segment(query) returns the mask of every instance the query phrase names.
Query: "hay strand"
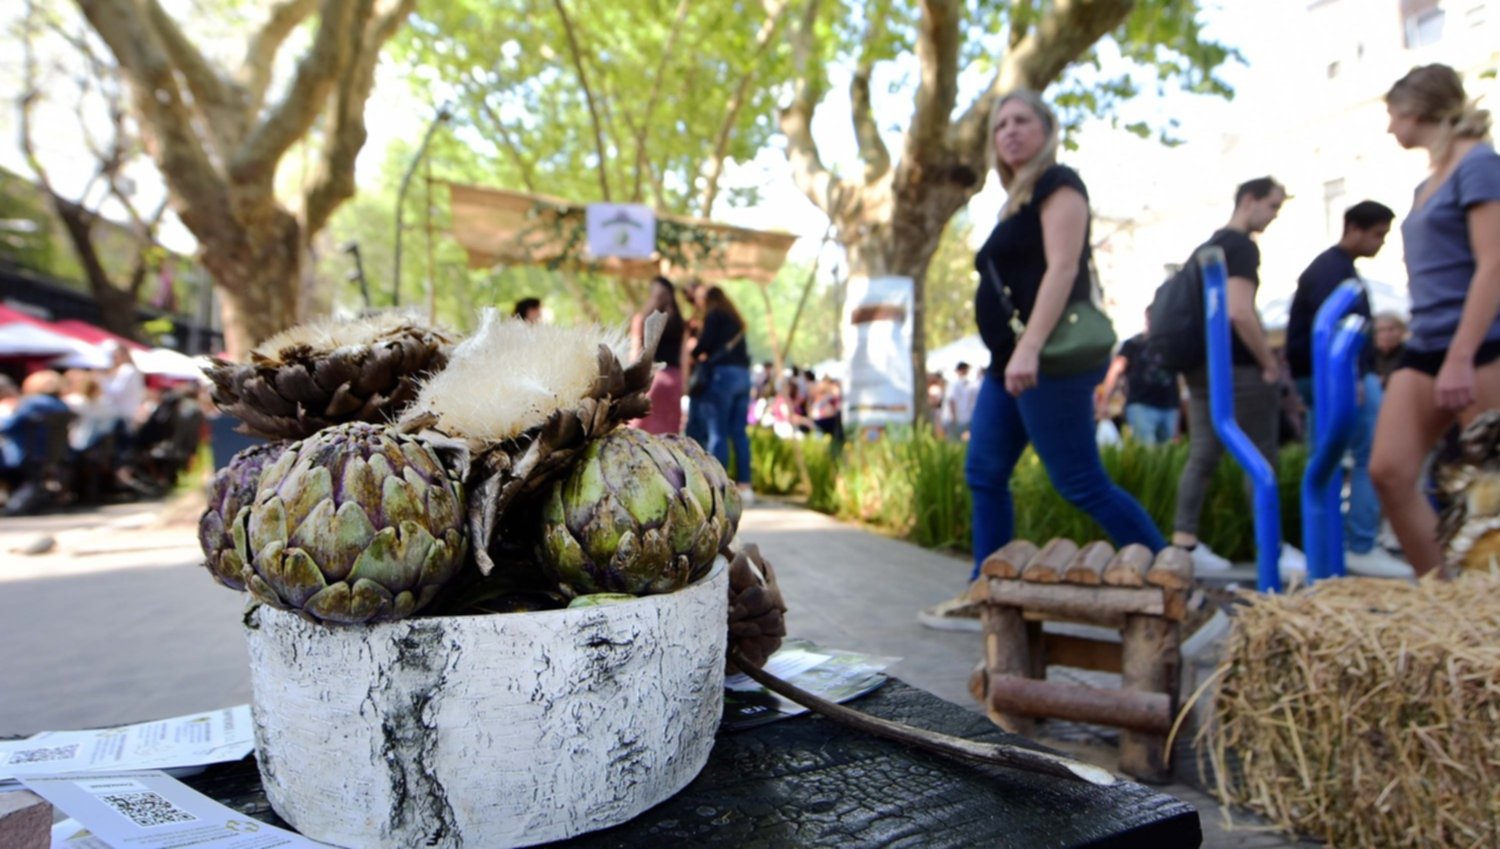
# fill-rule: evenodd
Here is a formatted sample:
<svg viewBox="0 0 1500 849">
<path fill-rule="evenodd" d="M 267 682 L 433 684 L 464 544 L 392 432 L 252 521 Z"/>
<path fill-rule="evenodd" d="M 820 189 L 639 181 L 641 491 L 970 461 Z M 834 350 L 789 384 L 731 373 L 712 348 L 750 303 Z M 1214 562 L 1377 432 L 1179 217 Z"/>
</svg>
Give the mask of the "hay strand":
<svg viewBox="0 0 1500 849">
<path fill-rule="evenodd" d="M 1492 846 L 1500 844 L 1500 632 L 1500 576 L 1470 572 L 1451 582 L 1428 580 L 1412 583 L 1373 579 L 1340 579 L 1282 597 L 1247 594 L 1248 604 L 1239 609 L 1219 668 L 1211 721 L 1198 733 L 1199 751 L 1208 753 L 1219 800 L 1256 810 L 1282 830 L 1317 837 L 1334 846 Z"/>
</svg>

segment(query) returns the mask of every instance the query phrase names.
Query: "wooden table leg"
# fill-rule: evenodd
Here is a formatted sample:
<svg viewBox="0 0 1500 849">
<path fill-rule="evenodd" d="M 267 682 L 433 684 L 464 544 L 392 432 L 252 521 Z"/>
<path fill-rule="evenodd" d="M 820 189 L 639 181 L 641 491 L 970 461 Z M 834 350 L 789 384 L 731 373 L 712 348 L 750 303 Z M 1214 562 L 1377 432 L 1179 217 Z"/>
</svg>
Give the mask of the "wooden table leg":
<svg viewBox="0 0 1500 849">
<path fill-rule="evenodd" d="M 1155 615 L 1129 615 L 1122 633 L 1122 687 L 1129 690 L 1168 694 L 1175 707 L 1176 676 L 1179 663 L 1179 624 Z M 1165 735 L 1123 731 L 1120 746 L 1120 767 L 1123 772 L 1142 781 L 1164 783 L 1171 779 L 1171 765 L 1169 753 L 1165 752 Z"/>
<path fill-rule="evenodd" d="M 1020 608 L 985 603 L 982 609 L 982 617 L 989 682 L 993 682 L 1003 675 L 1032 677 L 1033 663 L 1027 624 Z M 1007 731 L 1027 735 L 1033 734 L 1035 721 L 1029 717 L 999 712 L 987 707 L 987 712 L 991 719 Z"/>
</svg>

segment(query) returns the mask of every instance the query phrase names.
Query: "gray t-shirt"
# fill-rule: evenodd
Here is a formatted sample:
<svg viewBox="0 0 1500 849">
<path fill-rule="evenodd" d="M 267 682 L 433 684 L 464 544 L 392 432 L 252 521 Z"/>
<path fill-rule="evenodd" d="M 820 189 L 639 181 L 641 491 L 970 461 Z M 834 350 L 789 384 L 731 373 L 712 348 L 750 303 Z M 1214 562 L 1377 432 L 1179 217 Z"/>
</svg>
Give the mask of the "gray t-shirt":
<svg viewBox="0 0 1500 849">
<path fill-rule="evenodd" d="M 1415 206 L 1401 226 L 1412 306 L 1410 349 L 1426 352 L 1445 350 L 1451 344 L 1476 267 L 1467 226 L 1468 208 L 1488 201 L 1500 201 L 1500 156 L 1488 142 L 1474 146 L 1422 207 Z M 1484 341 L 1500 341 L 1500 318 L 1496 318 Z"/>
</svg>

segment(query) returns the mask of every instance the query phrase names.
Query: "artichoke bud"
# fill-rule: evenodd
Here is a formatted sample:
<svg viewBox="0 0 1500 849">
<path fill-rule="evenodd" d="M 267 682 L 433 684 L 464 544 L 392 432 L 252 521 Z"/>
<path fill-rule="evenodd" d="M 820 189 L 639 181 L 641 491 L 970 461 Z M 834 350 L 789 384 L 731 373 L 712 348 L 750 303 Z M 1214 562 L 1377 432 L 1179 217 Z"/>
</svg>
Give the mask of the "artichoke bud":
<svg viewBox="0 0 1500 849">
<path fill-rule="evenodd" d="M 245 536 L 249 505 L 254 501 L 262 471 L 277 460 L 291 442 L 272 442 L 255 445 L 236 454 L 227 465 L 216 473 L 208 489 L 207 506 L 199 522 L 199 539 L 205 558 L 205 566 L 216 581 L 232 589 L 246 590 L 243 559 L 237 550 L 238 542 Z"/>
<path fill-rule="evenodd" d="M 725 510 L 732 485 L 720 467 L 694 443 L 628 428 L 616 430 L 592 442 L 572 469 L 549 487 L 543 506 L 539 558 L 566 595 L 573 596 L 609 593 L 640 595 L 678 590 L 708 570 L 722 545 L 733 535 L 732 523 Z"/>
<path fill-rule="evenodd" d="M 467 552 L 464 494 L 458 479 L 420 439 L 377 425 L 353 423 L 330 428 L 292 445 L 262 473 L 254 502 L 243 511 L 244 532 L 236 534 L 236 554 L 244 565 L 245 585 L 258 600 L 277 608 L 294 611 L 314 621 L 348 623 L 397 620 L 422 609 L 457 573 Z"/>
</svg>

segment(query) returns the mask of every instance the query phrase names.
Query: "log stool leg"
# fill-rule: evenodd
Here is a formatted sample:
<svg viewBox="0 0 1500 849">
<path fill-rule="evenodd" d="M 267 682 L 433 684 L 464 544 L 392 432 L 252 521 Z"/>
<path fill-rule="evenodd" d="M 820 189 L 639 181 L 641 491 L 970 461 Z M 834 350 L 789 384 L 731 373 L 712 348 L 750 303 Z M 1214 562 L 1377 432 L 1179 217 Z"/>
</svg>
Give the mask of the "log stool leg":
<svg viewBox="0 0 1500 849">
<path fill-rule="evenodd" d="M 990 687 L 1002 676 L 1032 677 L 1033 664 L 1027 625 L 1020 608 L 994 604 L 984 604 L 982 612 L 988 680 Z M 999 712 L 987 707 L 988 717 L 1007 731 L 1027 735 L 1034 733 L 1035 721 L 1028 717 Z"/>
<path fill-rule="evenodd" d="M 1179 663 L 1179 623 L 1160 617 L 1145 615 L 1128 615 L 1122 634 L 1122 688 L 1135 691 L 1168 694 L 1175 709 L 1177 683 L 1174 679 Z M 1124 773 L 1143 781 L 1163 784 L 1171 780 L 1171 765 L 1169 755 L 1164 751 L 1165 735 L 1126 731 L 1122 732 L 1120 748 L 1120 768 Z"/>
</svg>

